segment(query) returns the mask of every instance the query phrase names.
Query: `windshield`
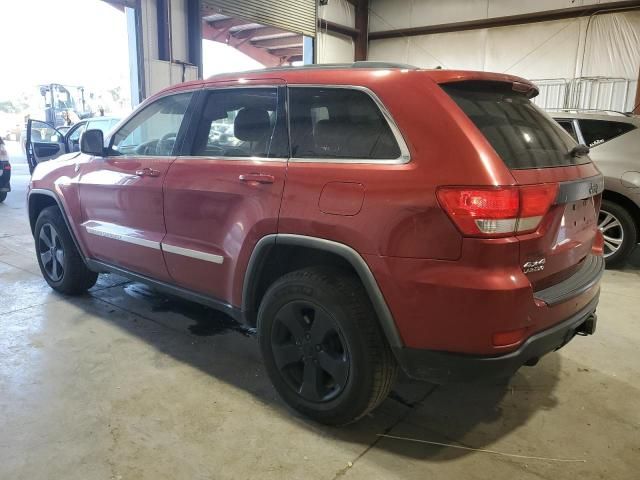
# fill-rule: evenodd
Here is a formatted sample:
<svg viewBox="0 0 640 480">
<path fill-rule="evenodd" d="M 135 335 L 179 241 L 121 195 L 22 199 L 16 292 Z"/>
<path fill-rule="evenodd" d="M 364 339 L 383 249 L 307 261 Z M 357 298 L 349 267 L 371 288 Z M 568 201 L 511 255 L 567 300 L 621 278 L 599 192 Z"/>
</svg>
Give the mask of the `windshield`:
<svg viewBox="0 0 640 480">
<path fill-rule="evenodd" d="M 497 82 L 482 82 L 478 81 L 449 84 L 442 87 L 480 130 L 501 158 L 510 169 L 523 169 L 557 167 L 587 163 L 591 160 L 586 156 L 571 155 L 570 151 L 577 145 L 572 138 L 545 113 L 533 104 L 524 94 L 513 91 L 510 84 Z"/>
</svg>

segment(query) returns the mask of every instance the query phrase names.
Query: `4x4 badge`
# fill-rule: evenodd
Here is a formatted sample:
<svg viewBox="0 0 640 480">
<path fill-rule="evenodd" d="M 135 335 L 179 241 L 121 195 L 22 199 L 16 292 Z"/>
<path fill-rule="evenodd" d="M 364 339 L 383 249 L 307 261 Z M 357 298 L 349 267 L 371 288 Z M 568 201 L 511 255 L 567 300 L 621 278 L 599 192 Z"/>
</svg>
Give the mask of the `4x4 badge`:
<svg viewBox="0 0 640 480">
<path fill-rule="evenodd" d="M 544 258 L 538 260 L 526 262 L 522 267 L 522 269 L 525 274 L 529 273 L 538 272 L 544 270 L 545 265 L 546 261 Z"/>
</svg>

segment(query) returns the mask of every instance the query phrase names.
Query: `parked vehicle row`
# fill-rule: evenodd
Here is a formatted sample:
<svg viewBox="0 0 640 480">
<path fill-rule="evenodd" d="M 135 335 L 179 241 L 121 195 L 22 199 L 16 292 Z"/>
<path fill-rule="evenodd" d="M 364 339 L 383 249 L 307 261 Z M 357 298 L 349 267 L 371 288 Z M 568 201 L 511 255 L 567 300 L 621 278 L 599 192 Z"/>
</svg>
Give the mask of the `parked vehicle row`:
<svg viewBox="0 0 640 480">
<path fill-rule="evenodd" d="M 608 266 L 619 266 L 625 263 L 636 246 L 640 236 L 640 119 L 635 116 L 613 112 L 568 111 L 560 111 L 552 114 L 556 121 L 578 142 L 589 146 L 591 157 L 605 177 L 605 189 L 598 222 L 604 236 L 604 255 Z"/>
</svg>

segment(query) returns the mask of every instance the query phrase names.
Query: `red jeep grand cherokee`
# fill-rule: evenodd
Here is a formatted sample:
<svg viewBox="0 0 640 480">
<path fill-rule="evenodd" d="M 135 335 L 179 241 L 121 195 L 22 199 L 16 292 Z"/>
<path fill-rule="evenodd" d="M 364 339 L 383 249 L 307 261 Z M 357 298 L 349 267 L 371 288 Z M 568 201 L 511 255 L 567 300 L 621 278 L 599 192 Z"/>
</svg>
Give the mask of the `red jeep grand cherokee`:
<svg viewBox="0 0 640 480">
<path fill-rule="evenodd" d="M 172 87 L 147 100 L 104 141 L 100 131 L 88 130 L 81 139 L 82 153 L 37 165 L 29 194 L 29 215 L 42 274 L 51 287 L 66 294 L 80 293 L 94 285 L 98 272 L 114 272 L 223 311 L 238 320 L 256 326 L 267 373 L 287 404 L 322 423 L 341 424 L 360 418 L 379 404 L 390 391 L 399 366 L 411 377 L 438 383 L 510 376 L 523 364 L 533 365 L 543 355 L 564 345 L 575 336 L 594 333 L 600 279 L 603 271 L 602 238 L 595 225 L 604 181 L 582 147 L 530 101 L 537 88 L 521 78 L 498 74 L 459 71 L 423 70 L 403 65 L 360 63 L 345 65 L 286 68 L 225 75 Z"/>
</svg>

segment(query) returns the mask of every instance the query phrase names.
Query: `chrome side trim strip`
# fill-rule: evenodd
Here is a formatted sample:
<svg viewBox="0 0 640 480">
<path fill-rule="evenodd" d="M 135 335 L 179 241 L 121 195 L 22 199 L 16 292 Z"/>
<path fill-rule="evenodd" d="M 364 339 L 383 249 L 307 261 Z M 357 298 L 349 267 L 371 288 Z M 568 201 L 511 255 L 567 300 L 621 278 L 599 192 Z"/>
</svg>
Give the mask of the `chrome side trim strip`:
<svg viewBox="0 0 640 480">
<path fill-rule="evenodd" d="M 399 147 L 401 153 L 399 157 L 395 159 L 367 159 L 345 158 L 291 158 L 288 162 L 301 163 L 339 163 L 362 164 L 392 164 L 396 165 L 409 163 L 411 159 L 410 152 L 406 142 L 397 124 L 384 104 L 376 94 L 368 88 L 363 86 L 347 85 L 298 84 L 288 84 L 287 88 L 312 88 L 335 89 L 355 90 L 363 92 L 372 99 L 385 119 Z"/>
<path fill-rule="evenodd" d="M 218 264 L 222 264 L 224 260 L 224 257 L 219 255 L 203 252 L 202 251 L 185 248 L 173 245 L 162 242 L 161 245 L 163 252 L 171 253 Z"/>
<path fill-rule="evenodd" d="M 107 222 L 101 222 L 89 220 L 83 223 L 82 227 L 90 234 L 103 237 L 121 241 L 153 249 L 160 250 L 160 242 L 149 240 L 135 235 L 139 234 L 136 230 Z"/>
</svg>

